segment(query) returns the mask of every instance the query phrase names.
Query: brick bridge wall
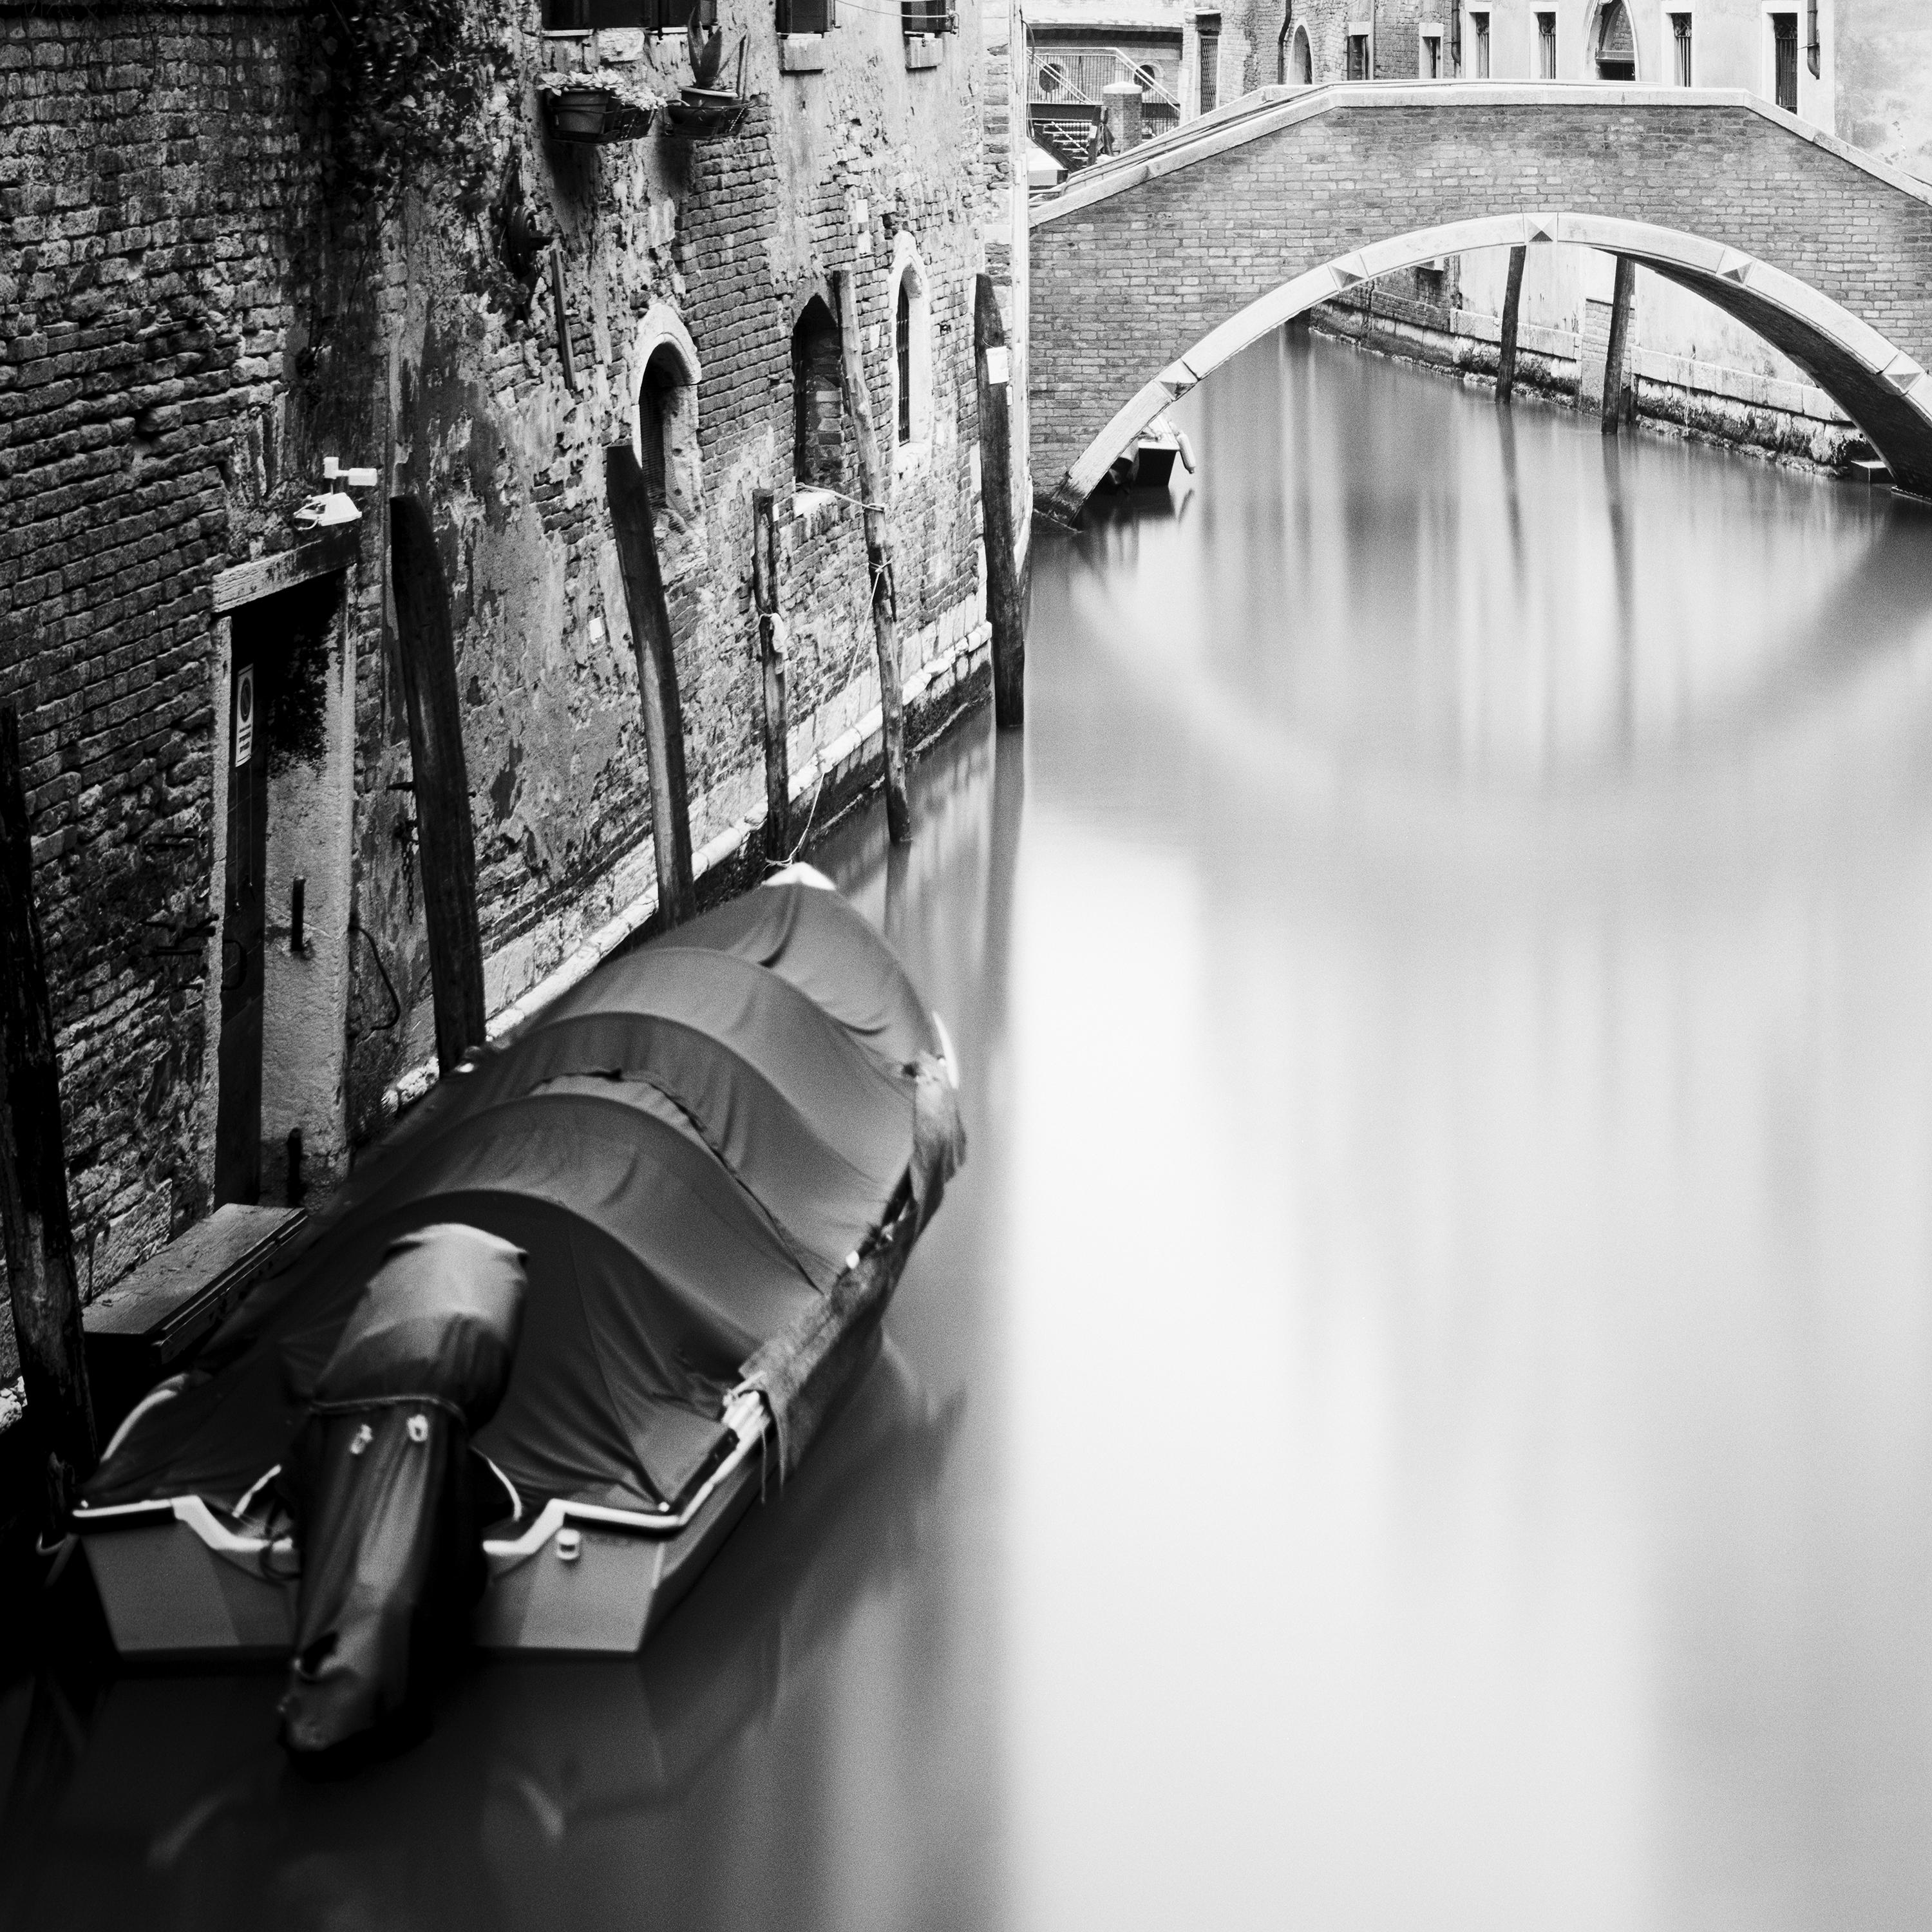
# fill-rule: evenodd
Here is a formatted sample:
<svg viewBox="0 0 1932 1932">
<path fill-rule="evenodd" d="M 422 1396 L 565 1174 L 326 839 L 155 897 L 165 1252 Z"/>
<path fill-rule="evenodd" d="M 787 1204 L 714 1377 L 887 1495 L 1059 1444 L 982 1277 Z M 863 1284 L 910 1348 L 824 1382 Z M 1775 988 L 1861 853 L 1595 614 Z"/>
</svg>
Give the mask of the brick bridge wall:
<svg viewBox="0 0 1932 1932">
<path fill-rule="evenodd" d="M 1798 278 L 1867 322 L 1922 364 L 1932 355 L 1932 207 L 1768 114 L 1741 104 L 1685 106 L 1611 95 L 1556 104 L 1444 88 L 1439 102 L 1350 100 L 1064 214 L 1036 206 L 1033 239 L 1032 460 L 1036 486 L 1048 492 L 1136 390 L 1245 304 L 1300 274 L 1372 243 L 1439 224 L 1521 212 L 1558 210 L 1646 222 L 1724 243 Z M 1114 165 L 1130 177 L 1138 156 Z"/>
</svg>

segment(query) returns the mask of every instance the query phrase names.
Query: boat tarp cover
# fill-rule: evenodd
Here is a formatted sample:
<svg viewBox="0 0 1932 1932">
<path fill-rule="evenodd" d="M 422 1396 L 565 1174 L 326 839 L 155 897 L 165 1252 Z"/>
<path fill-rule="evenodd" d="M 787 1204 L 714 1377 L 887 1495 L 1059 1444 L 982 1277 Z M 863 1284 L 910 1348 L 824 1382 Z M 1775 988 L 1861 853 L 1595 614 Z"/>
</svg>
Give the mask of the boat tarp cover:
<svg viewBox="0 0 1932 1932">
<path fill-rule="evenodd" d="M 524 1252 L 529 1280 L 521 1341 L 502 1406 L 476 1441 L 530 1501 L 554 1496 L 639 1508 L 677 1498 L 722 1442 L 722 1400 L 751 1355 L 805 1318 L 866 1232 L 879 1228 L 911 1161 L 920 1082 L 932 1079 L 930 1022 L 890 949 L 836 893 L 806 885 L 761 888 L 602 971 L 459 1083 L 450 1109 L 356 1186 L 301 1256 L 245 1300 L 206 1346 L 187 1387 L 146 1414 L 86 1490 L 94 1508 L 190 1492 L 231 1503 L 286 1455 L 344 1324 L 392 1242 L 416 1229 L 454 1222 L 477 1228 Z M 632 1079 L 662 1093 L 670 1106 L 626 1104 Z M 604 1099 L 583 1074 L 616 1076 Z M 820 992 L 843 1009 L 828 1017 Z"/>
<path fill-rule="evenodd" d="M 932 1016 L 898 960 L 856 908 L 833 890 L 788 883 L 760 888 L 713 909 L 634 958 L 694 947 L 729 952 L 766 969 L 793 984 L 885 1061 L 902 1066 L 940 1048 Z M 588 981 L 559 1004 L 562 1008 L 590 992 Z"/>
</svg>

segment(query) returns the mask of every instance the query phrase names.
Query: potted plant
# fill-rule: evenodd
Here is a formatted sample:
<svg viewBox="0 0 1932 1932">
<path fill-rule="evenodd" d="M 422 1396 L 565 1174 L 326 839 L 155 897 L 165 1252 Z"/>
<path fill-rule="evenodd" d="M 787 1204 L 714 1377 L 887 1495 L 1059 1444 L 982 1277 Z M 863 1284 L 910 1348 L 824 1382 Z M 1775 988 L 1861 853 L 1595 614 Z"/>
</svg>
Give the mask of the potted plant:
<svg viewBox="0 0 1932 1932">
<path fill-rule="evenodd" d="M 652 109 L 646 101 L 635 99 L 604 75 L 578 73 L 541 77 L 538 85 L 550 137 L 562 142 L 602 145 L 643 139 L 650 125 Z"/>
<path fill-rule="evenodd" d="M 716 0 L 699 0 L 686 29 L 693 83 L 682 88 L 680 100 L 665 104 L 665 116 L 674 135 L 688 140 L 718 139 L 735 134 L 748 106 L 741 92 L 746 42 L 741 36 L 737 52 L 737 84 L 726 88 L 718 85 L 724 61 L 724 38 L 716 23 Z"/>
</svg>

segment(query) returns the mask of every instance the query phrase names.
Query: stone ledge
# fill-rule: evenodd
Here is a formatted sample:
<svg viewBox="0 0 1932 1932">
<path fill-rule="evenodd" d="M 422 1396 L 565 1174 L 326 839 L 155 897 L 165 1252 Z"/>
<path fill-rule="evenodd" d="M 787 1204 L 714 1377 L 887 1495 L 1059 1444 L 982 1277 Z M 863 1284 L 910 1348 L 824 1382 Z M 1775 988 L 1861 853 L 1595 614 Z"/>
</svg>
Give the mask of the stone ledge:
<svg viewBox="0 0 1932 1932">
<path fill-rule="evenodd" d="M 826 66 L 825 37 L 823 34 L 792 34 L 779 36 L 780 70 L 786 74 L 806 74 L 822 72 Z"/>
</svg>

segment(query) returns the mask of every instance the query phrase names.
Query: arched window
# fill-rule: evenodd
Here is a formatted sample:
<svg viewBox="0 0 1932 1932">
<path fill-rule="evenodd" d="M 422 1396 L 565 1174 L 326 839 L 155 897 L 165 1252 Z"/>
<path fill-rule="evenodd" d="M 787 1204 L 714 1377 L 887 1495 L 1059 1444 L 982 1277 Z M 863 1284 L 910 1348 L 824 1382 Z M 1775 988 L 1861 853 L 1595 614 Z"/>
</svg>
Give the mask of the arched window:
<svg viewBox="0 0 1932 1932">
<path fill-rule="evenodd" d="M 814 292 L 800 311 L 792 333 L 791 350 L 794 398 L 794 478 L 800 487 L 839 490 L 844 486 L 844 400 L 842 341 L 838 324 L 824 297 Z"/>
<path fill-rule="evenodd" d="M 683 520 L 694 519 L 700 508 L 701 488 L 698 440 L 698 388 L 701 373 L 697 352 L 682 320 L 668 303 L 655 302 L 640 322 L 631 367 L 636 373 L 632 444 L 654 508 L 669 510 Z"/>
<path fill-rule="evenodd" d="M 1052 60 L 1041 62 L 1037 71 L 1036 89 L 1039 98 L 1050 99 L 1056 98 L 1065 90 L 1067 84 L 1066 70 L 1060 62 Z"/>
<path fill-rule="evenodd" d="M 668 482 L 672 465 L 668 445 L 675 419 L 677 390 L 682 386 L 682 371 L 670 351 L 661 348 L 654 353 L 646 368 L 638 399 L 638 432 L 643 472 L 653 508 L 664 508 L 668 503 Z"/>
<path fill-rule="evenodd" d="M 897 238 L 890 282 L 889 308 L 893 331 L 892 411 L 897 443 L 902 448 L 924 443 L 932 434 L 930 318 L 927 277 L 911 238 L 902 231 Z"/>
<path fill-rule="evenodd" d="M 902 445 L 912 440 L 912 412 L 910 292 L 908 279 L 902 277 L 898 286 L 895 328 L 897 395 L 897 440 Z"/>
<path fill-rule="evenodd" d="M 1598 17 L 1595 46 L 1595 60 L 1598 76 L 1605 80 L 1629 80 L 1636 79 L 1636 53 L 1634 33 L 1624 0 L 1605 0 Z"/>
<path fill-rule="evenodd" d="M 1311 43 L 1306 27 L 1298 26 L 1294 31 L 1289 57 L 1289 79 L 1294 84 L 1312 85 L 1313 79 Z"/>
</svg>

